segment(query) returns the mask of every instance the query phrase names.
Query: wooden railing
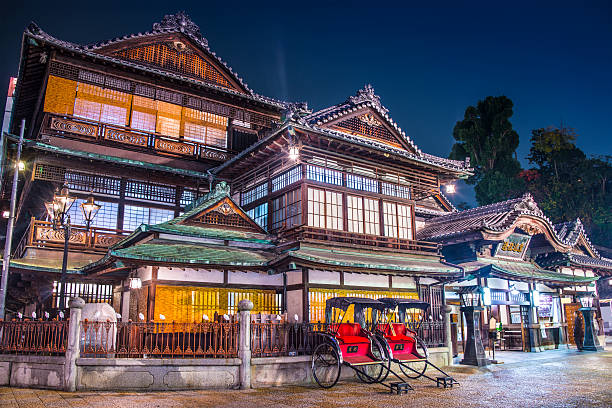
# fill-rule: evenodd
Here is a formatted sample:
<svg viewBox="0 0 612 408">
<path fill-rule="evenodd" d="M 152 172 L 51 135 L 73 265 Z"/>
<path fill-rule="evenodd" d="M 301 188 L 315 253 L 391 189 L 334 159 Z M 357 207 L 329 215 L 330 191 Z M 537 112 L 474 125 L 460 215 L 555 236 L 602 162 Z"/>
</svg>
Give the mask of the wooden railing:
<svg viewBox="0 0 612 408">
<path fill-rule="evenodd" d="M 120 145 L 154 151 L 161 154 L 220 161 L 225 161 L 232 157 L 234 153 L 227 149 L 213 147 L 192 141 L 165 136 L 153 133 L 139 131 L 129 128 L 101 123 L 68 116 L 64 116 L 46 113 L 43 123 L 43 131 L 60 134 L 69 133 L 79 138 L 98 142 L 99 144 Z"/>
<path fill-rule="evenodd" d="M 326 242 L 335 242 L 348 245 L 371 246 L 393 250 L 401 250 L 413 252 L 440 253 L 440 244 L 432 242 L 396 238 L 374 235 L 358 234 L 341 231 L 330 230 L 304 226 L 300 226 L 295 228 L 289 229 L 282 233 L 282 237 L 292 240 L 303 241 Z"/>
<path fill-rule="evenodd" d="M 77 248 L 83 250 L 88 250 L 98 252 L 106 252 L 108 248 L 129 234 L 129 231 L 94 227 L 88 229 L 84 226 L 76 225 L 71 226 L 69 241 L 69 248 Z M 57 248 L 63 248 L 64 244 L 64 230 L 61 228 L 54 229 L 52 222 L 37 220 L 32 216 L 30 224 L 15 251 L 14 256 L 16 259 L 22 257 L 28 247 Z"/>
<path fill-rule="evenodd" d="M 44 355 L 63 355 L 66 351 L 68 331 L 68 321 L 0 321 L 0 354 L 21 354 Z"/>
</svg>

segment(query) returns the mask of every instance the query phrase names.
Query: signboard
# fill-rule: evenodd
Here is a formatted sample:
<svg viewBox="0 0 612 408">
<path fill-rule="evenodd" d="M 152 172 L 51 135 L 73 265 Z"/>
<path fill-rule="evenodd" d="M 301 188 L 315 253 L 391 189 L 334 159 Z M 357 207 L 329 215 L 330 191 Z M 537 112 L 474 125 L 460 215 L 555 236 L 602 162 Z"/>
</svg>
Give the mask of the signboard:
<svg viewBox="0 0 612 408">
<path fill-rule="evenodd" d="M 496 249 L 495 256 L 500 257 L 516 259 L 523 259 L 531 238 L 532 237 L 528 235 L 516 234 L 512 234 L 502 242 L 498 244 Z"/>
<path fill-rule="evenodd" d="M 541 317 L 553 317 L 552 311 L 553 305 L 553 299 L 552 295 L 540 293 L 539 297 L 538 316 Z"/>
</svg>

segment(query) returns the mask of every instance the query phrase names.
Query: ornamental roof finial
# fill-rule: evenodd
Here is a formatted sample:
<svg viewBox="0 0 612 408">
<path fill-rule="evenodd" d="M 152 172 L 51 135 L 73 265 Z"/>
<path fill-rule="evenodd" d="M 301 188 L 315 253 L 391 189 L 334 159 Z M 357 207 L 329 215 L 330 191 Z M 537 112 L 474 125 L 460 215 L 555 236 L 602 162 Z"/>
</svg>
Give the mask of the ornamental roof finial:
<svg viewBox="0 0 612 408">
<path fill-rule="evenodd" d="M 161 21 L 161 22 L 153 24 L 153 31 L 179 31 L 193 36 L 200 40 L 207 46 L 208 42 L 202 35 L 199 28 L 184 11 L 180 11 L 174 14 L 165 15 Z"/>
<path fill-rule="evenodd" d="M 371 84 L 366 84 L 363 89 L 359 89 L 355 95 L 348 98 L 347 103 L 351 103 L 356 105 L 362 103 L 369 102 L 375 105 L 386 113 L 388 111 L 382 105 L 380 101 L 380 96 L 376 95 L 373 87 Z"/>
</svg>

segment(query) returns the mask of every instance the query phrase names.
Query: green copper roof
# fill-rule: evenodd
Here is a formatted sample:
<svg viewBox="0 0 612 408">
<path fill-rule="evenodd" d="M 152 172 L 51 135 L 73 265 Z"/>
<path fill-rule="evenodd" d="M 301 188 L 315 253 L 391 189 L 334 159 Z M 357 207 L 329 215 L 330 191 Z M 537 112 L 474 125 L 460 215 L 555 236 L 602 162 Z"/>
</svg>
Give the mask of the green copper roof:
<svg viewBox="0 0 612 408">
<path fill-rule="evenodd" d="M 461 268 L 443 263 L 435 256 L 429 257 L 407 254 L 373 251 L 368 251 L 345 248 L 337 248 L 319 247 L 302 245 L 299 249 L 288 251 L 287 255 L 291 257 L 332 266 L 362 268 L 366 269 L 400 271 L 405 272 L 417 272 L 437 274 L 461 273 Z"/>
<path fill-rule="evenodd" d="M 250 249 L 242 249 L 219 245 L 185 244 L 178 244 L 170 242 L 161 242 L 156 244 L 146 243 L 137 245 L 121 249 L 111 250 L 109 254 L 114 257 L 124 259 L 131 259 L 158 262 L 193 264 L 218 265 L 231 266 L 250 267 L 265 266 L 273 255 Z"/>
<path fill-rule="evenodd" d="M 62 259 L 51 260 L 56 262 L 50 262 L 44 258 L 39 260 L 38 259 L 22 258 L 20 259 L 15 259 L 10 261 L 10 267 L 16 269 L 25 269 L 40 272 L 56 273 L 60 275 L 62 268 Z M 85 265 L 81 264 L 69 262 L 67 266 L 67 273 L 72 274 L 83 274 L 79 269 Z"/>
<path fill-rule="evenodd" d="M 139 167 L 147 169 L 167 172 L 197 178 L 208 178 L 208 174 L 192 170 L 178 168 L 141 161 L 123 158 L 95 153 L 63 148 L 32 140 L 24 139 L 24 143 L 28 144 L 35 149 L 46 151 L 53 153 L 63 154 L 87 159 L 96 160 L 125 165 Z M 18 137 L 12 134 L 5 133 L 11 140 L 18 140 Z"/>
<path fill-rule="evenodd" d="M 168 223 L 161 223 L 163 224 L 151 225 L 146 225 L 145 227 L 147 231 L 154 231 L 164 233 L 175 234 L 190 237 L 220 239 L 238 241 L 246 241 L 255 242 L 263 244 L 272 244 L 272 240 L 265 239 L 265 235 L 259 233 L 255 233 L 247 231 L 203 227 Z"/>
<path fill-rule="evenodd" d="M 574 283 L 580 284 L 590 283 L 598 279 L 598 277 L 581 277 L 564 274 L 553 271 L 542 269 L 532 263 L 523 261 L 509 261 L 491 258 L 480 258 L 475 262 L 470 262 L 462 265 L 470 275 L 465 279 L 472 279 L 479 276 L 484 277 L 492 275 L 496 275 L 505 278 L 530 279 L 553 282 Z"/>
</svg>

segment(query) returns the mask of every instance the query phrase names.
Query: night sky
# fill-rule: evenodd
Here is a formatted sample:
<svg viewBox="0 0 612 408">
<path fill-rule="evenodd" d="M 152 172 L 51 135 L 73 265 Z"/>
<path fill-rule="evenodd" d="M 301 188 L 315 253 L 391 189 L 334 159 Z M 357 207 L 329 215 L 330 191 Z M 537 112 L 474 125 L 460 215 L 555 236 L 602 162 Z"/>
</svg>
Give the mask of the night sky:
<svg viewBox="0 0 612 408">
<path fill-rule="evenodd" d="M 0 81 L 4 96 L 9 77 L 17 74 L 22 31 L 30 21 L 35 21 L 42 29 L 59 38 L 79 43 L 90 43 L 147 30 L 165 15 L 184 9 L 200 27 L 211 48 L 235 70 L 255 92 L 288 101 L 307 101 L 312 109 L 318 109 L 340 102 L 367 83 L 371 83 L 394 119 L 423 151 L 446 157 L 453 143 L 452 128 L 468 106 L 489 95 L 506 95 L 514 101 L 515 111 L 512 121 L 521 138 L 518 154 L 525 167 L 531 129 L 560 124 L 575 128 L 579 136 L 576 144 L 588 154 L 612 154 L 612 1 L 566 2 L 491 2 L 431 1 L 432 6 L 386 5 L 382 2 L 258 2 L 218 1 L 212 2 L 60 1 L 55 2 L 32 0 L 5 6 L 0 42 Z M 471 200 L 469 192 L 462 187 L 453 201 Z"/>
</svg>

